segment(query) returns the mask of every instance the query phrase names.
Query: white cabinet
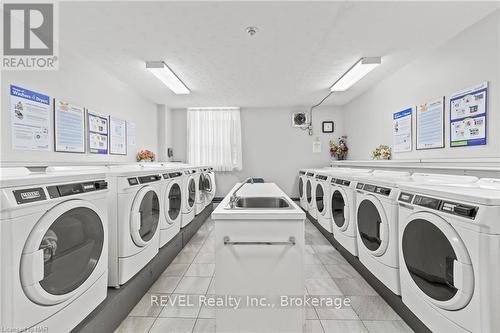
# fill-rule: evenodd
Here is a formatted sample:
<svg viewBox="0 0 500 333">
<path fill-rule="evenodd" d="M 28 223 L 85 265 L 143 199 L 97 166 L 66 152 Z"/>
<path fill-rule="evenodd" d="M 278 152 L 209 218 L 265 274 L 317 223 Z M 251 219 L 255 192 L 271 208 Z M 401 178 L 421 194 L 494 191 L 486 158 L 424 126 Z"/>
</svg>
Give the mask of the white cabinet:
<svg viewBox="0 0 500 333">
<path fill-rule="evenodd" d="M 217 308 L 216 313 L 216 328 L 218 332 L 303 332 L 305 321 L 305 312 L 303 307 L 281 307 L 281 296 L 293 296 L 300 297 L 305 293 L 303 268 L 304 234 L 304 214 L 298 207 L 295 215 L 288 209 L 285 220 L 274 210 L 268 214 L 234 214 L 229 218 L 223 214 L 224 200 L 219 211 L 214 213 L 216 253 L 215 293 L 219 296 L 233 296 L 242 301 L 237 308 Z"/>
</svg>

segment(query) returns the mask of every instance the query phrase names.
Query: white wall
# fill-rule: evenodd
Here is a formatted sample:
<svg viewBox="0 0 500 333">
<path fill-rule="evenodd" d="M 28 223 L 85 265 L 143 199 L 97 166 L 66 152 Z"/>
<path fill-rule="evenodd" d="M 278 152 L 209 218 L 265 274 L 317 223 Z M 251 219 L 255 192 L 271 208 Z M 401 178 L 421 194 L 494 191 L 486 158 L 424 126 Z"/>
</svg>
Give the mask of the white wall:
<svg viewBox="0 0 500 333">
<path fill-rule="evenodd" d="M 2 71 L 1 84 L 2 94 L 1 106 L 2 110 L 1 123 L 1 163 L 32 164 L 94 162 L 122 162 L 135 161 L 135 155 L 139 149 L 148 149 L 158 152 L 157 111 L 157 105 L 141 97 L 134 91 L 123 83 L 94 65 L 64 49 L 60 49 L 60 67 L 58 71 Z M 11 146 L 10 119 L 10 84 L 26 88 L 79 105 L 86 107 L 100 113 L 113 115 L 120 118 L 135 122 L 137 146 L 128 150 L 127 156 L 65 153 L 12 150 Z"/>
<path fill-rule="evenodd" d="M 242 109 L 241 114 L 243 158 L 243 170 L 239 172 L 217 172 L 217 197 L 225 196 L 236 182 L 250 176 L 261 177 L 268 182 L 276 182 L 290 197 L 298 197 L 297 171 L 303 167 L 322 167 L 329 164 L 328 140 L 335 139 L 344 134 L 344 128 L 342 112 L 339 108 L 329 107 L 315 109 L 313 118 L 314 136 L 309 136 L 306 131 L 291 127 L 291 109 Z M 172 111 L 173 140 L 174 154 L 175 159 L 186 160 L 186 110 L 177 109 Z M 330 120 L 335 121 L 335 132 L 331 134 L 321 134 L 321 121 Z M 316 137 L 319 137 L 322 143 L 322 153 L 312 153 L 312 144 Z"/>
<path fill-rule="evenodd" d="M 439 97 L 446 96 L 445 129 L 445 148 L 394 154 L 394 159 L 474 158 L 491 157 L 500 157 L 500 133 L 498 129 L 500 118 L 500 31 L 499 9 L 482 20 L 476 23 L 431 53 L 408 65 L 388 78 L 382 81 L 369 91 L 344 106 L 344 126 L 349 137 L 350 149 L 349 159 L 370 159 L 372 150 L 380 144 L 392 144 L 392 114 L 396 112 Z M 488 144 L 484 146 L 453 148 L 449 148 L 449 97 L 451 93 L 485 81 L 489 82 Z M 415 148 L 415 116 L 414 119 L 414 133 L 413 144 Z"/>
<path fill-rule="evenodd" d="M 168 156 L 168 148 L 171 148 L 173 143 L 173 132 L 171 123 L 172 121 L 172 113 L 171 109 L 164 105 L 158 105 L 158 160 L 161 161 L 167 161 L 171 160 Z"/>
</svg>

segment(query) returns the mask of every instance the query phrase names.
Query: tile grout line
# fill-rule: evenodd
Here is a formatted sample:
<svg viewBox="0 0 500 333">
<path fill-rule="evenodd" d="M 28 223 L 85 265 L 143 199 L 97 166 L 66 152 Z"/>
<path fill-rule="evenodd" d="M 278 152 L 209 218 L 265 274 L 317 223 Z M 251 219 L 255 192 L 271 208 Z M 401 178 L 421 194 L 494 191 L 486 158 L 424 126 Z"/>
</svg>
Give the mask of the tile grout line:
<svg viewBox="0 0 500 333">
<path fill-rule="evenodd" d="M 200 247 L 196 252 L 196 254 L 193 258 L 189 264 L 187 269 L 183 272 L 179 279 L 179 280 L 176 285 L 172 292 L 173 293 L 167 293 L 168 297 L 169 297 L 174 293 L 183 277 L 185 277 L 185 274 L 191 265 L 192 265 L 194 260 L 199 253 L 202 247 L 205 243 L 207 240 L 209 235 L 210 235 L 211 231 L 210 232 L 208 236 L 207 236 Z M 156 323 L 160 317 L 161 313 L 165 309 L 161 309 L 153 322 L 153 323 L 147 331 L 146 333 L 149 333 Z M 195 326 L 197 321 L 196 317 L 195 324 L 191 332 L 193 332 Z M 208 221 L 206 220 L 202 223 L 202 227 Z M 172 262 L 165 268 L 166 271 Z M 177 254 L 176 259 L 179 254 L 181 254 L 182 250 Z M 199 232 L 199 228 L 197 232 L 195 235 Z M 164 270 L 160 276 L 164 273 Z M 131 317 L 128 314 L 127 317 Z M 197 317 L 200 314 L 198 313 Z M 201 312 L 201 307 L 200 310 Z"/>
</svg>

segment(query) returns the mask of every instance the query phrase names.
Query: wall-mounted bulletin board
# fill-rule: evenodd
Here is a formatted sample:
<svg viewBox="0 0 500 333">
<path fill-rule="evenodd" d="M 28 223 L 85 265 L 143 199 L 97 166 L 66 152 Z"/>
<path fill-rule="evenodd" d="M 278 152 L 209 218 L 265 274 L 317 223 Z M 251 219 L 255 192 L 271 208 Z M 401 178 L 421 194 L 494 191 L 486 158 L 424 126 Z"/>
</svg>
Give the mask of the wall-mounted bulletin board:
<svg viewBox="0 0 500 333">
<path fill-rule="evenodd" d="M 119 155 L 127 155 L 127 140 L 126 125 L 126 121 L 109 115 L 109 139 L 110 143 L 109 148 L 109 153 Z"/>
<path fill-rule="evenodd" d="M 108 116 L 102 115 L 96 112 L 87 109 L 88 139 L 89 153 L 96 154 L 108 154 L 108 145 L 109 133 L 108 124 L 109 120 Z"/>
<path fill-rule="evenodd" d="M 421 104 L 416 107 L 416 150 L 444 148 L 444 96 L 438 99 Z"/>
<path fill-rule="evenodd" d="M 55 151 L 58 152 L 85 153 L 85 108 L 58 99 L 54 99 L 54 111 L 55 145 Z"/>
<path fill-rule="evenodd" d="M 484 82 L 475 86 L 464 89 L 451 95 L 450 100 L 450 147 L 457 147 L 483 145 L 487 144 L 487 109 L 488 83 Z"/>
<path fill-rule="evenodd" d="M 413 109 L 409 108 L 393 114 L 393 150 L 395 153 L 400 152 L 407 152 L 412 151 L 412 117 Z"/>
</svg>

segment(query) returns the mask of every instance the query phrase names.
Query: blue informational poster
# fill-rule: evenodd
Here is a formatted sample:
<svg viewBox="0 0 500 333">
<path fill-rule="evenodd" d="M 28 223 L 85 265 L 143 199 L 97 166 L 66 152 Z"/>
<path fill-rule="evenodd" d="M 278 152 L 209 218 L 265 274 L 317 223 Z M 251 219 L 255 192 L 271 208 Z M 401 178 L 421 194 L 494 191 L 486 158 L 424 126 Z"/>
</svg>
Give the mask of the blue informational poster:
<svg viewBox="0 0 500 333">
<path fill-rule="evenodd" d="M 487 144 L 487 105 L 488 83 L 486 82 L 480 84 L 460 91 L 454 94 L 450 98 L 450 147 L 457 147 L 483 145 Z"/>
<path fill-rule="evenodd" d="M 10 85 L 11 139 L 12 149 L 19 150 L 50 151 L 50 97 L 18 86 Z"/>
<path fill-rule="evenodd" d="M 393 150 L 395 153 L 400 152 L 407 152 L 412 150 L 412 108 L 409 108 L 402 111 L 393 114 Z"/>
<path fill-rule="evenodd" d="M 108 130 L 108 116 L 102 115 L 99 114 L 90 110 L 87 110 L 88 132 L 88 136 L 89 152 L 95 154 L 108 154 L 108 137 L 109 139 Z"/>
</svg>

